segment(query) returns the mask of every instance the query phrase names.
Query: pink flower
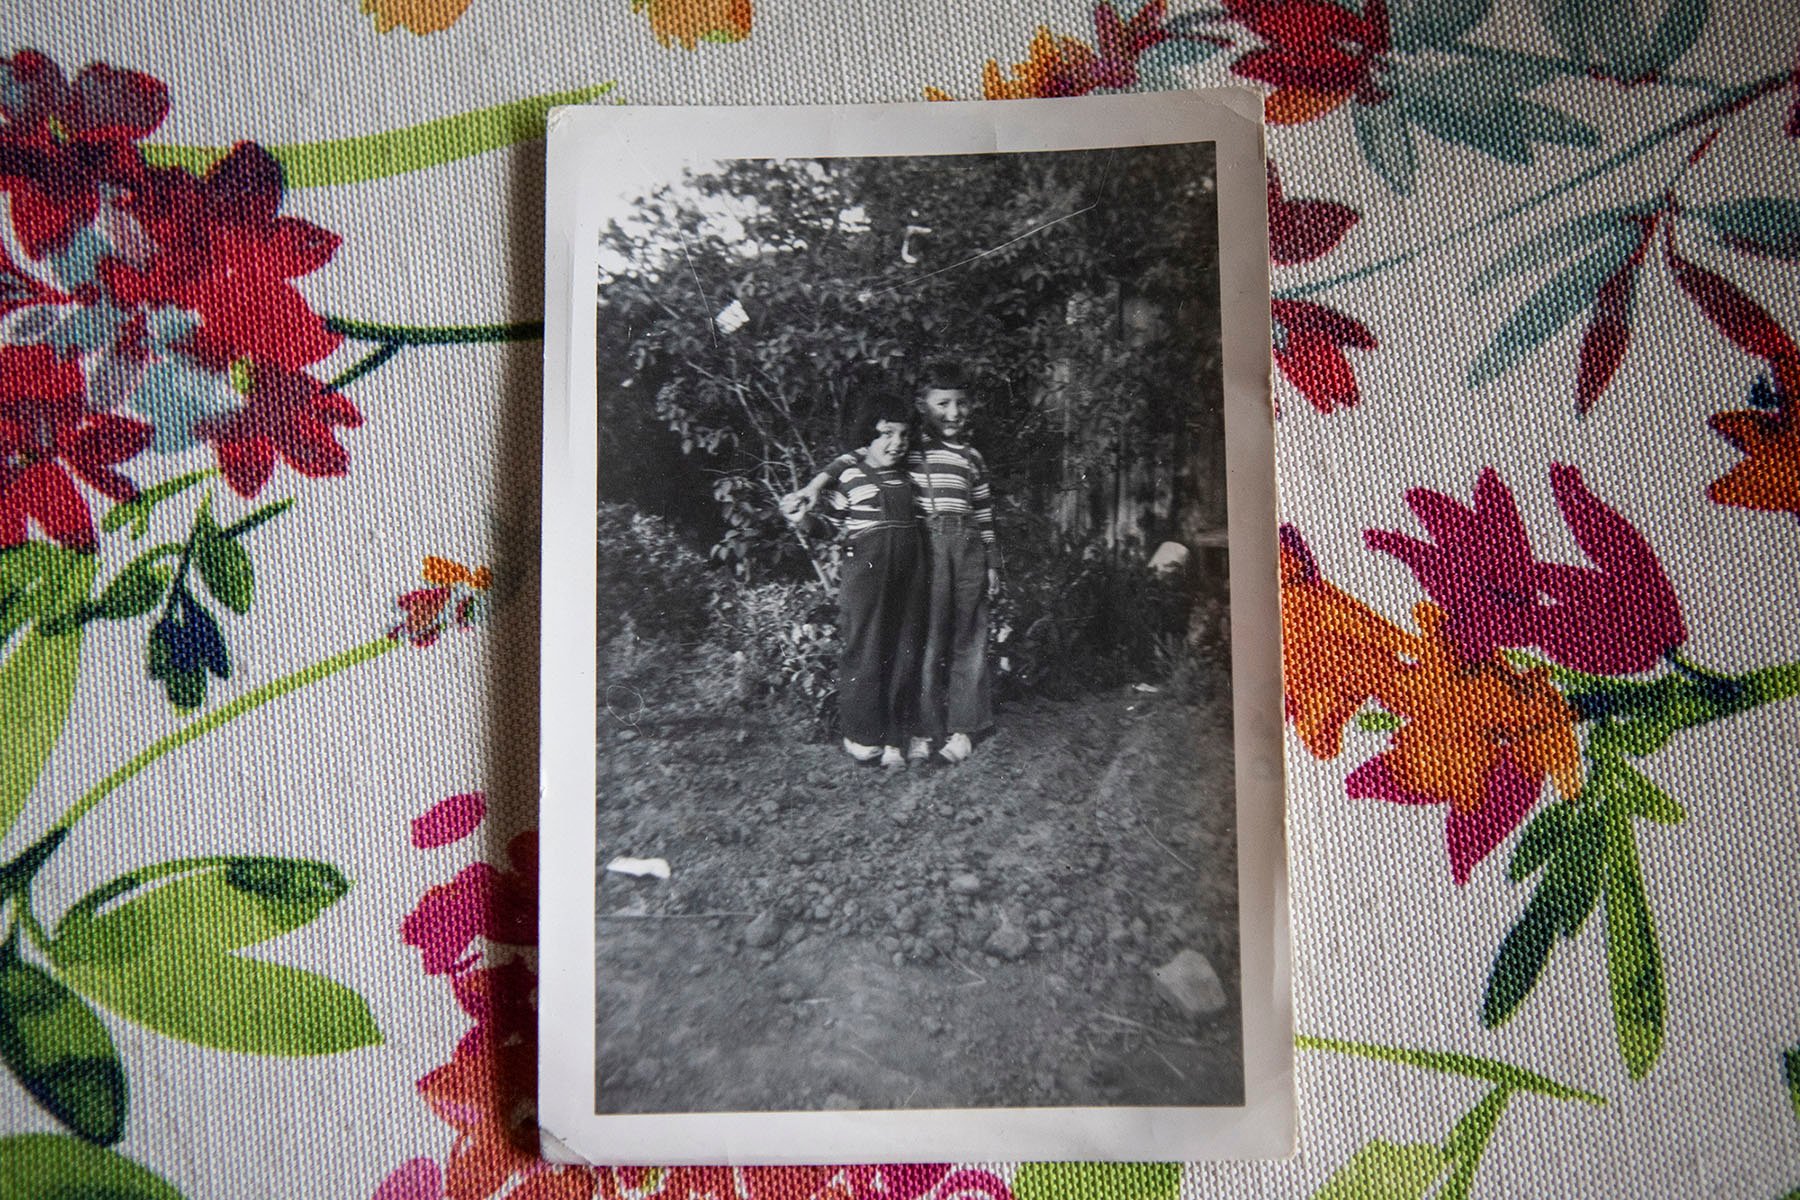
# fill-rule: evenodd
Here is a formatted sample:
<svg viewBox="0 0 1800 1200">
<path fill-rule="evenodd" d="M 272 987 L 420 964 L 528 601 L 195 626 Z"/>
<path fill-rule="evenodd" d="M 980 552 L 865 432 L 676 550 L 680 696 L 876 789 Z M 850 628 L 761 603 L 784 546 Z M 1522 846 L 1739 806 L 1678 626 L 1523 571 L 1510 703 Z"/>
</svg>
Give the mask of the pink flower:
<svg viewBox="0 0 1800 1200">
<path fill-rule="evenodd" d="M 413 1159 L 394 1169 L 378 1187 L 370 1200 L 443 1200 L 444 1190 L 442 1171 L 435 1161 L 423 1157 Z"/>
<path fill-rule="evenodd" d="M 1448 613 L 1447 635 L 1465 660 L 1482 663 L 1499 648 L 1536 646 L 1563 666 L 1600 675 L 1645 672 L 1687 638 L 1678 597 L 1648 542 L 1625 518 L 1591 493 L 1576 468 L 1556 463 L 1551 469 L 1551 487 L 1564 520 L 1593 567 L 1538 561 L 1511 491 L 1491 467 L 1481 472 L 1471 506 L 1426 488 L 1409 490 L 1406 500 L 1430 536 L 1429 541 L 1393 531 L 1367 530 L 1366 543 L 1405 562 L 1428 593 Z"/>
<path fill-rule="evenodd" d="M 1465 885 L 1474 869 L 1520 825 L 1536 803 L 1542 788 L 1542 779 L 1528 774 L 1503 755 L 1496 759 L 1483 782 L 1479 805 L 1465 808 L 1437 796 L 1410 789 L 1396 777 L 1387 754 L 1368 760 L 1346 779 L 1346 793 L 1352 798 L 1364 798 L 1411 805 L 1446 804 L 1448 811 L 1444 829 L 1446 850 L 1454 883 Z"/>
<path fill-rule="evenodd" d="M 534 945 L 536 940 L 536 831 L 527 831 L 516 836 L 507 847 L 510 868 L 504 872 L 486 863 L 475 863 L 463 869 L 450 883 L 431 888 L 401 924 L 402 942 L 420 948 L 425 972 L 436 976 L 467 967 L 466 954 L 477 936 L 506 945 Z"/>
<path fill-rule="evenodd" d="M 411 839 L 414 847 L 422 849 L 439 847 L 459 841 L 473 832 L 485 815 L 487 803 L 483 792 L 473 792 L 446 797 L 411 823 Z"/>
</svg>

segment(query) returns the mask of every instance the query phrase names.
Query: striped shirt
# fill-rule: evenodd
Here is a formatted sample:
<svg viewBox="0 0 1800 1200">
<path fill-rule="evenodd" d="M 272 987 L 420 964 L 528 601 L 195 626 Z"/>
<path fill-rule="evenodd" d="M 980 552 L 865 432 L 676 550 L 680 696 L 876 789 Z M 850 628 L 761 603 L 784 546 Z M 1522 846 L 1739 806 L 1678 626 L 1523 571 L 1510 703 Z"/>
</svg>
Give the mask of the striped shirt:
<svg viewBox="0 0 1800 1200">
<path fill-rule="evenodd" d="M 927 436 L 921 445 L 910 451 L 907 463 L 913 486 L 915 503 L 922 516 L 973 516 L 983 542 L 992 547 L 995 542 L 991 493 L 983 458 L 972 446 L 949 442 L 935 436 Z"/>
<path fill-rule="evenodd" d="M 826 494 L 819 515 L 838 534 L 848 539 L 883 524 L 894 524 L 887 516 L 882 494 L 883 489 L 901 488 L 911 492 L 908 475 L 892 468 L 877 469 L 858 458 L 843 456 L 831 465 L 835 473 L 832 487 Z M 913 507 L 909 498 L 903 507 Z"/>
<path fill-rule="evenodd" d="M 983 458 L 971 445 L 950 443 L 932 435 L 908 453 L 907 470 L 911 480 L 915 509 L 920 516 L 973 516 L 984 543 L 991 548 L 995 545 L 991 491 Z M 862 459 L 847 452 L 834 460 L 826 469 L 838 480 L 852 466 L 863 467 Z"/>
</svg>

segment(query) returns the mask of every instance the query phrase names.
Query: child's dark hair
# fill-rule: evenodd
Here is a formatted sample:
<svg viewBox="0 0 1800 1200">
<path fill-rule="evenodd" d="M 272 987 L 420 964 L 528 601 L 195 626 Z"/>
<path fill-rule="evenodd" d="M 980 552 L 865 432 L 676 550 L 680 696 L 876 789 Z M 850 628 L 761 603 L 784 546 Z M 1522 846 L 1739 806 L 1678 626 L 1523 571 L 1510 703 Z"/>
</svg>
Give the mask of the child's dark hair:
<svg viewBox="0 0 1800 1200">
<path fill-rule="evenodd" d="M 938 390 L 972 391 L 972 375 L 960 359 L 945 356 L 930 358 L 922 364 L 917 376 L 916 395 L 921 397 L 929 391 Z"/>
<path fill-rule="evenodd" d="M 871 444 L 879 434 L 878 425 L 882 423 L 909 424 L 912 415 L 910 407 L 903 397 L 891 390 L 877 389 L 866 395 L 858 405 L 850 433 L 850 449 L 860 449 Z"/>
</svg>

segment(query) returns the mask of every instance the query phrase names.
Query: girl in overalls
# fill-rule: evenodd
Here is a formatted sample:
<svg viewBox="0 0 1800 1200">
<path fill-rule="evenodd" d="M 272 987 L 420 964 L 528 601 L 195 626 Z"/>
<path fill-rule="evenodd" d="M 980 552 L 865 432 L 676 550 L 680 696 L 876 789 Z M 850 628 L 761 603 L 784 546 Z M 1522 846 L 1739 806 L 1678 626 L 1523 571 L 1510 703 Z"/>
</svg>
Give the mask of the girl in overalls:
<svg viewBox="0 0 1800 1200">
<path fill-rule="evenodd" d="M 920 649 L 924 630 L 927 560 L 906 463 L 910 434 L 908 407 L 898 397 L 880 396 L 864 404 L 853 433 L 858 450 L 836 464 L 817 514 L 845 543 L 840 592 L 840 630 L 843 644 L 838 691 L 845 750 L 858 762 L 880 761 L 884 767 L 905 768 L 907 741 L 919 732 L 918 715 Z M 798 496 L 784 498 L 782 511 L 789 520 L 799 525 L 810 506 L 796 503 Z"/>
</svg>

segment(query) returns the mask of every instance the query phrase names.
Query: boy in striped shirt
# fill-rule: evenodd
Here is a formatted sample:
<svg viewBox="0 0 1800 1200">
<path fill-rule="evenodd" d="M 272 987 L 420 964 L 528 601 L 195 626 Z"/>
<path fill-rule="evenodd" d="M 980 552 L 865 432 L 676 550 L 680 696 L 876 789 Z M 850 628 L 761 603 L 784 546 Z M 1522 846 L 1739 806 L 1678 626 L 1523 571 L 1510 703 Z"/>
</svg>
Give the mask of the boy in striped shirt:
<svg viewBox="0 0 1800 1200">
<path fill-rule="evenodd" d="M 883 767 L 904 767 L 908 761 L 901 748 L 918 729 L 919 657 L 925 613 L 926 557 L 909 475 L 904 469 L 910 432 L 905 404 L 896 397 L 879 397 L 864 405 L 853 434 L 861 449 L 834 462 L 827 475 L 832 485 L 819 516 L 844 540 L 846 552 L 841 565 L 840 625 L 843 647 L 839 675 L 839 707 L 846 751 L 859 762 L 881 761 Z M 789 521 L 799 524 L 812 506 L 797 493 L 783 498 L 781 509 Z"/>
<path fill-rule="evenodd" d="M 924 527 L 929 595 L 927 604 L 919 703 L 919 734 L 910 740 L 908 759 L 928 758 L 933 741 L 939 742 L 938 756 L 948 763 L 960 763 L 972 753 L 972 737 L 993 725 L 987 662 L 988 606 L 999 585 L 999 558 L 993 523 L 992 500 L 985 464 L 979 452 L 962 440 L 971 411 L 968 378 L 958 362 L 942 361 L 926 365 L 915 402 L 926 431 L 907 458 L 914 503 Z M 805 509 L 853 456 L 839 457 L 803 489 L 782 501 Z"/>
</svg>

